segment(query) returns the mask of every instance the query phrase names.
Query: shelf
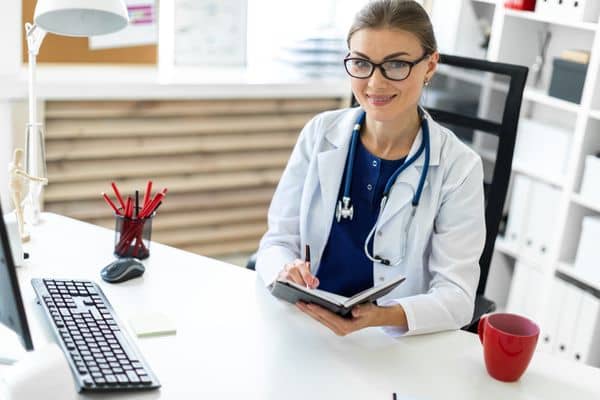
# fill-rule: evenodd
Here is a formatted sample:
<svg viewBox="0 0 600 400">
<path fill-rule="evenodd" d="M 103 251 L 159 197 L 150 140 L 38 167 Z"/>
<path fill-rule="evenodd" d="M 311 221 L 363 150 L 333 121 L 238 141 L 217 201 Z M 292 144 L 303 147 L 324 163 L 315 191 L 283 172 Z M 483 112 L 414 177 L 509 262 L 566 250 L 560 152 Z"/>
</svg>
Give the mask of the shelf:
<svg viewBox="0 0 600 400">
<path fill-rule="evenodd" d="M 481 3 L 493 5 L 497 5 L 498 4 L 498 0 L 471 0 L 476 3 Z"/>
<path fill-rule="evenodd" d="M 565 177 L 563 176 L 548 175 L 537 171 L 532 170 L 529 166 L 514 159 L 512 167 L 513 171 L 543 182 L 559 188 L 563 188 Z"/>
<path fill-rule="evenodd" d="M 556 17 L 552 17 L 529 11 L 522 11 L 509 9 L 505 9 L 506 16 L 546 23 L 568 27 L 582 30 L 593 31 L 597 30 L 598 24 L 589 22 L 570 21 L 567 19 L 560 19 Z"/>
<path fill-rule="evenodd" d="M 519 254 L 518 249 L 516 245 L 508 241 L 502 236 L 497 236 L 495 243 L 494 249 L 497 251 L 510 256 L 514 258 L 518 258 Z"/>
<path fill-rule="evenodd" d="M 577 193 L 575 193 L 571 195 L 571 200 L 575 203 L 580 205 L 586 208 L 600 213 L 600 204 L 592 202 L 581 195 Z"/>
<path fill-rule="evenodd" d="M 592 118 L 599 120 L 600 120 L 600 110 L 591 110 L 589 113 L 589 117 Z"/>
<path fill-rule="evenodd" d="M 579 104 L 564 100 L 554 97 L 550 96 L 541 90 L 537 89 L 530 88 L 526 88 L 523 95 L 524 99 L 551 107 L 559 109 L 570 112 L 577 113 L 580 108 Z"/>
<path fill-rule="evenodd" d="M 600 281 L 590 279 L 575 269 L 573 265 L 565 262 L 560 262 L 557 267 L 556 271 L 570 278 L 584 286 L 583 289 L 590 289 L 594 292 L 600 292 Z"/>
</svg>

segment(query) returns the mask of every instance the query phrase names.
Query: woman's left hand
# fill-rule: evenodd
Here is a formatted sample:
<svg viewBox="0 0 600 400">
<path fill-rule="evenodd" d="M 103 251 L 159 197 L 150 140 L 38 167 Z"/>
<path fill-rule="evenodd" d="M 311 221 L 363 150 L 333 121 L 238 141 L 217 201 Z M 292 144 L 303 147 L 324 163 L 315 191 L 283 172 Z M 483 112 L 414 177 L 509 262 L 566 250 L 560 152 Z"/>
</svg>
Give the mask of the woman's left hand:
<svg viewBox="0 0 600 400">
<path fill-rule="evenodd" d="M 361 329 L 372 326 L 381 326 L 380 319 L 383 308 L 377 306 L 371 303 L 355 306 L 352 310 L 352 318 L 344 318 L 326 309 L 315 304 L 311 304 L 299 302 L 295 305 L 302 311 L 323 324 L 333 331 L 337 336 L 344 336 Z"/>
</svg>

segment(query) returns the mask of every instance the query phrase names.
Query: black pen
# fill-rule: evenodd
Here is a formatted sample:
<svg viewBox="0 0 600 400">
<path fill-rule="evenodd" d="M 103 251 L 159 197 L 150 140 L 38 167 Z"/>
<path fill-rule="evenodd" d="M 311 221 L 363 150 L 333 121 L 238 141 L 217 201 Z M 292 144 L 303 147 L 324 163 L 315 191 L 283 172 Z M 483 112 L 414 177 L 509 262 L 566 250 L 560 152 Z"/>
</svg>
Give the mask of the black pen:
<svg viewBox="0 0 600 400">
<path fill-rule="evenodd" d="M 305 263 L 310 263 L 310 248 L 308 244 L 306 244 L 305 247 Z M 308 284 L 305 286 L 308 288 L 310 288 Z"/>
<path fill-rule="evenodd" d="M 393 392 L 393 400 L 397 400 L 397 396 L 395 392 Z"/>
</svg>

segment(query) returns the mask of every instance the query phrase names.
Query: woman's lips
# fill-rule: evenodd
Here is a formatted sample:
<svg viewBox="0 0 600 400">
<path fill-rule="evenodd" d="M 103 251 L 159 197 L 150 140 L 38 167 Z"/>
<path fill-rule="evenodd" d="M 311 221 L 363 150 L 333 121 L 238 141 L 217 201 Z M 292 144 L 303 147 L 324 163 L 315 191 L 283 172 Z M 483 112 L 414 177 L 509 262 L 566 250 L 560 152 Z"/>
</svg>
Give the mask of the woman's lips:
<svg viewBox="0 0 600 400">
<path fill-rule="evenodd" d="M 395 95 L 367 95 L 367 98 L 369 102 L 369 104 L 376 106 L 383 106 L 388 104 L 397 96 Z"/>
</svg>

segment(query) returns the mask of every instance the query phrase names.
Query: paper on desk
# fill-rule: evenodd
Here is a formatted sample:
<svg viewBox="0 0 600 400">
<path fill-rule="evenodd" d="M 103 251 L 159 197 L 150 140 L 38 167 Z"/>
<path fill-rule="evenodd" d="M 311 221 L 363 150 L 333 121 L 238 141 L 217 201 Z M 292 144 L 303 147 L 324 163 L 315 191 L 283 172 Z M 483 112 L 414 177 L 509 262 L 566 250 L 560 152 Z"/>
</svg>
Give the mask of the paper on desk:
<svg viewBox="0 0 600 400">
<path fill-rule="evenodd" d="M 52 398 L 64 400 L 77 399 L 77 392 L 71 371 L 63 353 L 54 342 L 45 347 L 26 353 L 22 359 L 8 369 L 4 376 L 7 391 L 11 400 L 23 400 Z"/>
<path fill-rule="evenodd" d="M 147 312 L 137 314 L 129 318 L 130 325 L 134 333 L 139 337 L 170 335 L 176 334 L 176 326 L 173 320 L 167 315 L 161 312 Z"/>
</svg>

